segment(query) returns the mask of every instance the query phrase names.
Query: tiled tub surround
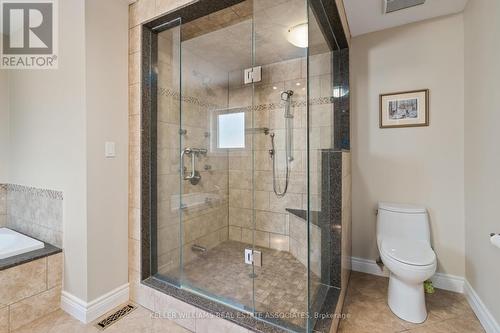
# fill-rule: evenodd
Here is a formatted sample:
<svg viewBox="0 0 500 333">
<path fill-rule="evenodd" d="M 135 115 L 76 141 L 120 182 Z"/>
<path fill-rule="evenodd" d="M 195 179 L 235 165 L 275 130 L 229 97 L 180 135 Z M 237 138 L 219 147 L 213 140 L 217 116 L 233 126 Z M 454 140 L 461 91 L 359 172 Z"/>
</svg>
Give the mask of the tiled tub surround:
<svg viewBox="0 0 500 333">
<path fill-rule="evenodd" d="M 50 313 L 59 309 L 62 281 L 63 257 L 63 253 L 58 253 L 15 266 L 0 270 L 0 333 L 7 333 L 22 327 Z"/>
<path fill-rule="evenodd" d="M 10 184 L 3 185 L 6 199 L 2 199 L 6 202 L 6 221 L 5 226 L 9 228 L 58 247 L 62 247 L 62 223 L 63 197 L 62 192 Z M 1 196 L 2 190 L 0 190 L 0 205 L 2 201 Z"/>
</svg>

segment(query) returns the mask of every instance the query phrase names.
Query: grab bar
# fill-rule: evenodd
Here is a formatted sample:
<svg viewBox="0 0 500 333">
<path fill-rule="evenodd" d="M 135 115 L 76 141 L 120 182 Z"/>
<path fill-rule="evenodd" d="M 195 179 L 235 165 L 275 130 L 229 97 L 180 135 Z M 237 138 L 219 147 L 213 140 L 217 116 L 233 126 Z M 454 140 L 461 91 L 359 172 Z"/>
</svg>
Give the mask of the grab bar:
<svg viewBox="0 0 500 333">
<path fill-rule="evenodd" d="M 200 174 L 196 169 L 196 157 L 200 155 L 207 155 L 207 149 L 199 148 L 191 148 L 189 147 L 184 149 L 181 153 L 181 175 L 184 180 L 189 180 L 194 186 L 198 183 L 201 178 Z M 191 172 L 189 176 L 185 176 L 184 157 L 185 155 L 189 155 L 191 158 Z"/>
</svg>

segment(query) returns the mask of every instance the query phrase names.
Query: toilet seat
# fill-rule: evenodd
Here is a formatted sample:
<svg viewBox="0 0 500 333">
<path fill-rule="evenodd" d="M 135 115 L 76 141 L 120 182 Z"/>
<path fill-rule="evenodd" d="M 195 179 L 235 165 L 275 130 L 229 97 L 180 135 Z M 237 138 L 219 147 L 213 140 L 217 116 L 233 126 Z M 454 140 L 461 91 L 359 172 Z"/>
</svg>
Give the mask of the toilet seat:
<svg viewBox="0 0 500 333">
<path fill-rule="evenodd" d="M 381 244 L 381 251 L 385 256 L 403 264 L 413 266 L 425 266 L 434 265 L 436 261 L 436 255 L 428 243 L 423 241 L 404 239 L 384 239 Z"/>
</svg>

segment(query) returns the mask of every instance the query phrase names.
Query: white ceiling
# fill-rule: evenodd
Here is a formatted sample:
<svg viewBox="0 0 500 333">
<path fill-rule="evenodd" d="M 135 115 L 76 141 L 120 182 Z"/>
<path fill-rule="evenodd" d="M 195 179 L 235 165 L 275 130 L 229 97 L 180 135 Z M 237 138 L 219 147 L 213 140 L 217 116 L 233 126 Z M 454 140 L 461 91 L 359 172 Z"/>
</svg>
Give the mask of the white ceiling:
<svg viewBox="0 0 500 333">
<path fill-rule="evenodd" d="M 383 14 L 384 0 L 344 0 L 345 8 L 351 33 L 353 37 L 368 33 L 428 19 L 445 15 L 462 12 L 468 0 L 426 0 L 425 4 L 405 9 L 395 12 L 387 14 Z"/>
</svg>

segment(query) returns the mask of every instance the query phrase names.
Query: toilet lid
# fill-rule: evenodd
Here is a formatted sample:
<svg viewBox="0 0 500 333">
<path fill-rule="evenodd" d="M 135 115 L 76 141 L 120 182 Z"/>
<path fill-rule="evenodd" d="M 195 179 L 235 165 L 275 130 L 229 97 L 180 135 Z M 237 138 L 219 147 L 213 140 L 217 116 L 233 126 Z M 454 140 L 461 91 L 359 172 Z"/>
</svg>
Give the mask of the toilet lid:
<svg viewBox="0 0 500 333">
<path fill-rule="evenodd" d="M 387 255 L 398 261 L 411 265 L 420 266 L 431 265 L 436 259 L 435 253 L 427 242 L 415 240 L 401 239 L 387 239 L 382 242 L 382 251 Z"/>
</svg>

